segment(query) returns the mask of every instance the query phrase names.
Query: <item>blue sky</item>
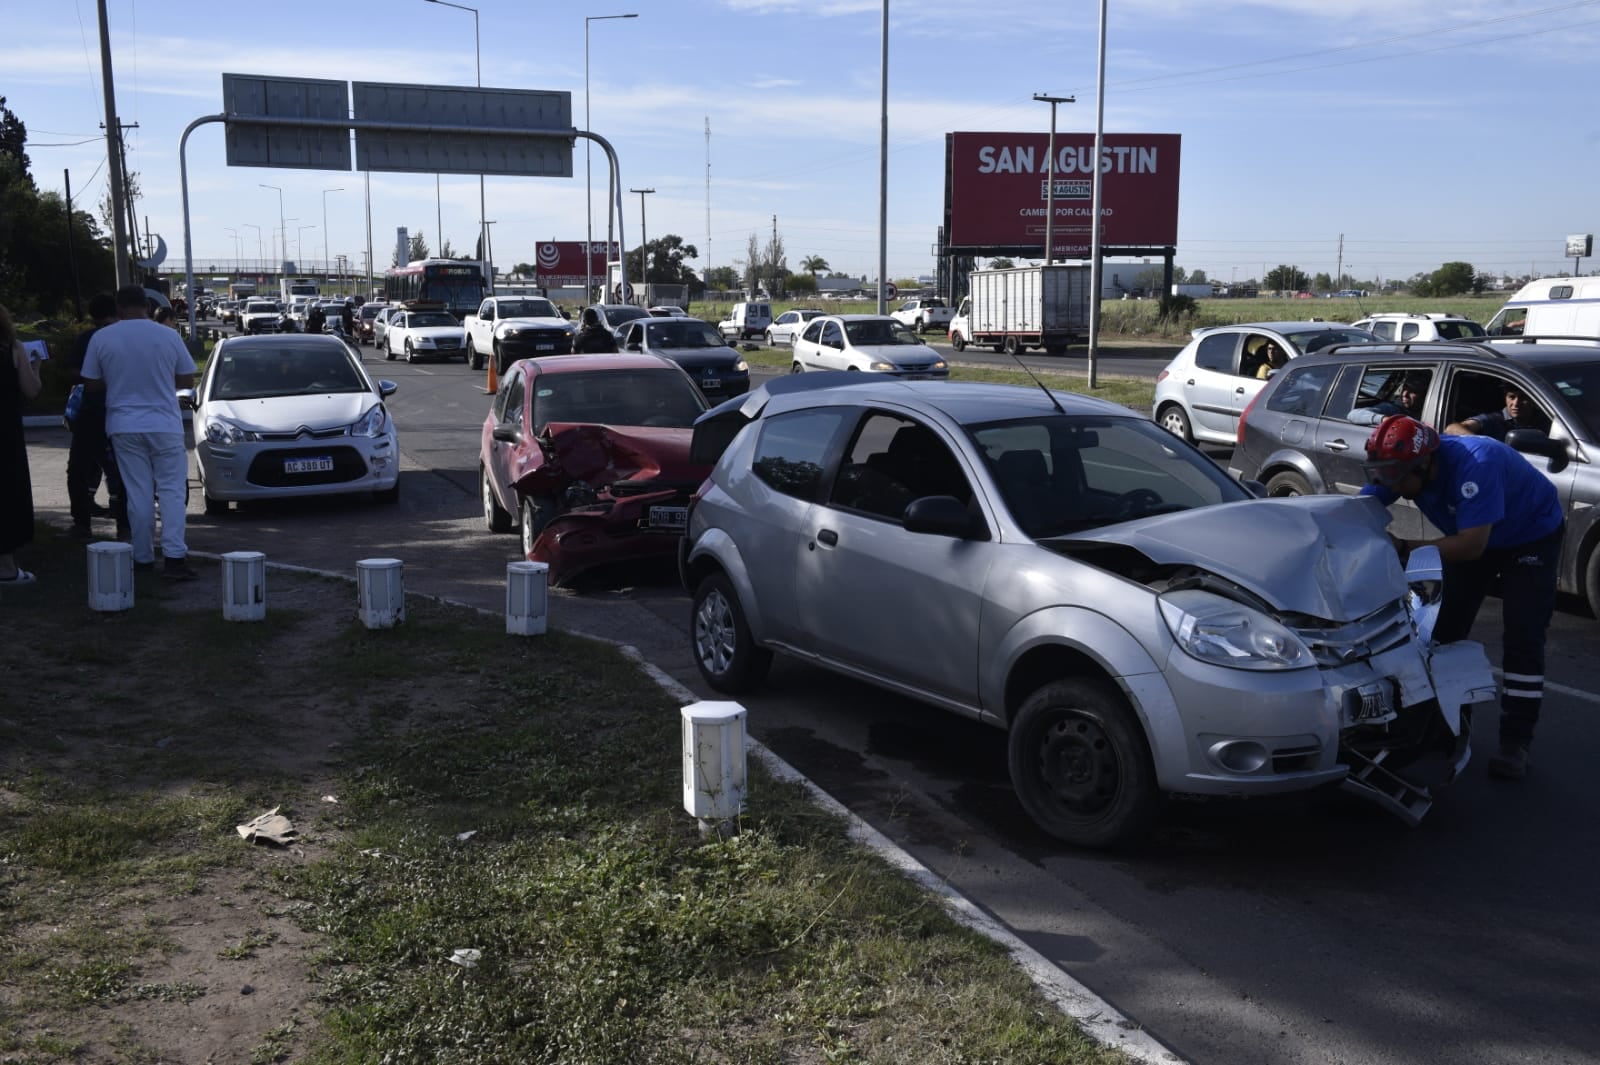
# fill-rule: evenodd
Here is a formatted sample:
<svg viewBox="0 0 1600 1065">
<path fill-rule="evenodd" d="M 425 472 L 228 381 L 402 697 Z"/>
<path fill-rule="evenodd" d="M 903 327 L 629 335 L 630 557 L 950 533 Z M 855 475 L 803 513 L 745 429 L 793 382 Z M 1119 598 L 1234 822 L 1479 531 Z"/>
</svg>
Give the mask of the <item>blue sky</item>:
<svg viewBox="0 0 1600 1065">
<path fill-rule="evenodd" d="M 1599 0 L 1110 0 L 1105 129 L 1183 135 L 1178 264 L 1221 280 L 1253 278 L 1279 261 L 1332 274 L 1339 259 L 1359 279 L 1402 277 L 1458 259 L 1493 273 L 1562 272 L 1565 235 L 1600 230 Z M 637 0 L 593 5 L 480 0 L 483 85 L 572 91 L 575 122 L 584 109 L 584 16 L 639 12 L 638 19 L 591 22 L 589 104 L 594 128 L 618 146 L 625 187 L 654 187 L 646 207 L 649 236 L 678 233 L 715 266 L 743 258 L 752 231 L 765 243 L 776 217 L 791 268 L 811 254 L 852 275 L 877 276 L 880 3 L 876 0 Z M 471 86 L 475 77 L 471 14 L 418 0 L 198 4 L 183 0 L 109 0 L 117 101 L 144 193 L 137 210 L 182 260 L 177 141 L 189 120 L 222 110 L 221 72 Z M 1031 94 L 1076 95 L 1058 114 L 1058 130 L 1093 130 L 1098 5 L 1089 0 L 891 0 L 888 256 L 891 277 L 929 273 L 943 198 L 943 135 L 950 130 L 1046 130 L 1049 109 Z M 35 179 L 58 190 L 69 167 L 76 198 L 98 198 L 106 188 L 98 43 L 94 0 L 0 1 L 9 44 L 0 91 L 29 128 Z M 196 260 L 256 253 L 279 223 L 278 194 L 257 183 L 283 186 L 291 253 L 320 259 L 324 246 L 361 264 L 366 246 L 362 174 L 226 167 L 220 124 L 191 135 L 188 155 Z M 488 178 L 487 197 L 498 262 L 532 261 L 536 241 L 585 239 L 582 142 L 572 179 Z M 470 253 L 477 233 L 478 180 L 446 175 L 439 208 L 432 175 L 372 174 L 372 241 L 381 268 L 400 225 L 438 245 L 436 211 L 457 253 Z M 606 170 L 595 156 L 595 239 L 604 239 Z M 639 243 L 639 196 L 625 196 L 626 244 Z M 710 126 L 710 226 L 707 222 L 707 121 Z"/>
</svg>

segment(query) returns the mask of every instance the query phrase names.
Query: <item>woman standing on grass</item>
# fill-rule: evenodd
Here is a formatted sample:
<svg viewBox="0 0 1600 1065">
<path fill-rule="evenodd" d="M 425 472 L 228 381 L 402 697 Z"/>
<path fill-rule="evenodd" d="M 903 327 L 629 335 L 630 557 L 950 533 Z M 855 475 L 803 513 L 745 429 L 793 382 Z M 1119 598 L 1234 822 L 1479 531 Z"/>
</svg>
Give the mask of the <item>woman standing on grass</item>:
<svg viewBox="0 0 1600 1065">
<path fill-rule="evenodd" d="M 33 583 L 34 575 L 20 568 L 14 557 L 14 551 L 32 541 L 34 520 L 29 467 L 22 421 L 22 404 L 40 394 L 41 384 L 30 355 L 17 340 L 15 328 L 4 306 L 0 304 L 0 352 L 5 352 L 9 365 L 0 368 L 0 588 Z"/>
</svg>

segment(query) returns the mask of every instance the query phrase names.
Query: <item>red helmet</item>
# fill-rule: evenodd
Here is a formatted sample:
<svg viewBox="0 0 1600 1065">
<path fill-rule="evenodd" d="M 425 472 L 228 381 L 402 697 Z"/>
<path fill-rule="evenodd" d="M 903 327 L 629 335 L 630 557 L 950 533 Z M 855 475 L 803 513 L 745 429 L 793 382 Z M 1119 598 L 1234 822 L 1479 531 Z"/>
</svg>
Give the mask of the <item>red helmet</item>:
<svg viewBox="0 0 1600 1065">
<path fill-rule="evenodd" d="M 1440 447 L 1439 433 L 1430 426 L 1404 414 L 1395 414 L 1384 418 L 1366 442 L 1367 468 L 1368 477 L 1376 482 L 1392 486 L 1404 478 Z"/>
</svg>

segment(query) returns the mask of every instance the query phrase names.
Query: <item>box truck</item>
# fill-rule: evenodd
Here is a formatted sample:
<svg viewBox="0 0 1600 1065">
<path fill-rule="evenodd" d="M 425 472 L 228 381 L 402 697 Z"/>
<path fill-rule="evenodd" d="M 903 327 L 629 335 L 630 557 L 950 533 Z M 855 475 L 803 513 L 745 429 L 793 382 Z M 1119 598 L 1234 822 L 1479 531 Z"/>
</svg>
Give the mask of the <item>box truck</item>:
<svg viewBox="0 0 1600 1065">
<path fill-rule="evenodd" d="M 970 276 L 969 293 L 962 301 L 949 327 L 950 344 L 959 352 L 969 345 L 987 345 L 1014 355 L 1035 347 L 1054 355 L 1064 354 L 1070 343 L 1088 338 L 1090 313 L 1090 266 L 1058 264 L 974 271 Z"/>
</svg>

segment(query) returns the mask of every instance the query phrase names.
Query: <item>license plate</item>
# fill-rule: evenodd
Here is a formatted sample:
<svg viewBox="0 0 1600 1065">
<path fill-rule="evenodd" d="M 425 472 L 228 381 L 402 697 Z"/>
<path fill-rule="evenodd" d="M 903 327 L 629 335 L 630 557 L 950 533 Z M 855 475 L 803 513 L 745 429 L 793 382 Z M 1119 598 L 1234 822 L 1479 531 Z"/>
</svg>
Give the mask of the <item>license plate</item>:
<svg viewBox="0 0 1600 1065">
<path fill-rule="evenodd" d="M 332 457 L 313 457 L 300 459 L 284 459 L 284 472 L 290 474 L 324 472 L 331 472 L 334 468 Z"/>
<path fill-rule="evenodd" d="M 667 530 L 686 530 L 687 516 L 687 507 L 681 506 L 653 506 L 649 508 L 648 520 L 649 528 Z"/>
<path fill-rule="evenodd" d="M 540 351 L 552 351 L 556 348 L 554 344 L 535 344 L 535 350 Z"/>
<path fill-rule="evenodd" d="M 1385 680 L 1361 685 L 1357 690 L 1358 699 L 1354 706 L 1354 721 L 1359 722 L 1381 721 L 1393 715 L 1393 702 L 1392 685 Z"/>
</svg>

